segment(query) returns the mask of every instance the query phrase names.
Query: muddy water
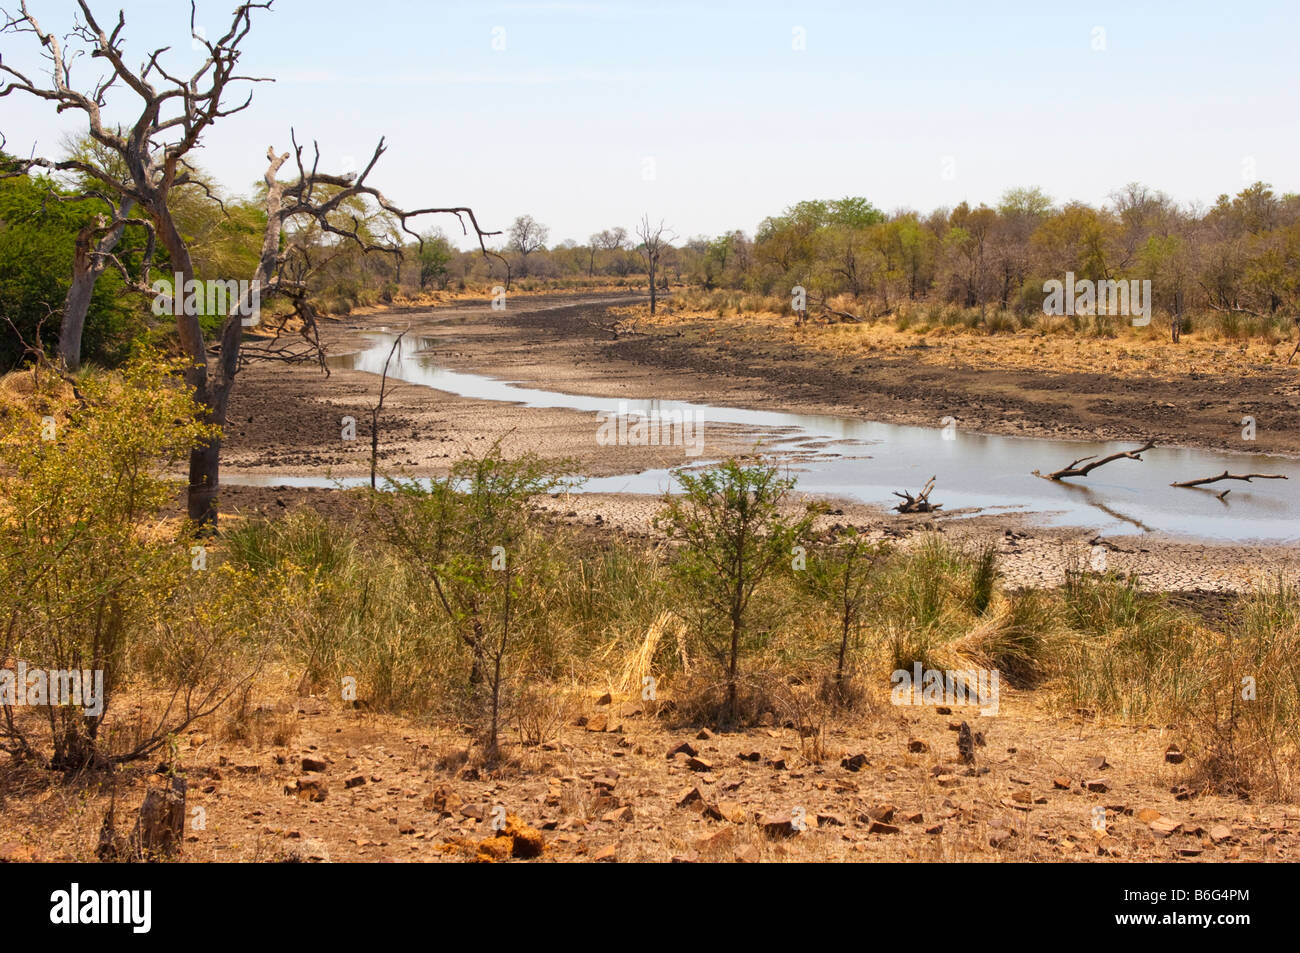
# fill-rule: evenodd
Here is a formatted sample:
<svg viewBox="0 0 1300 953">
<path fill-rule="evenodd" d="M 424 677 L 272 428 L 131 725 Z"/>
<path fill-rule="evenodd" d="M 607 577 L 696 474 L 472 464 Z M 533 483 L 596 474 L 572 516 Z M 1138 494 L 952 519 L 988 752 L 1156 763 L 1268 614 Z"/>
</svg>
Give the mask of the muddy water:
<svg viewBox="0 0 1300 953">
<path fill-rule="evenodd" d="M 440 367 L 422 350 L 434 341 L 405 342 L 389 369 L 390 377 L 469 398 L 543 408 L 561 408 L 592 415 L 593 442 L 601 421 L 615 414 L 641 415 L 650 422 L 686 420 L 708 435 L 710 425 L 749 428 L 762 446 L 784 458 L 801 491 L 877 504 L 897 503 L 891 491 L 905 489 L 915 492 L 933 475 L 938 479 L 931 499 L 947 511 L 968 510 L 1034 513 L 1042 524 L 1088 527 L 1109 534 L 1151 532 L 1226 542 L 1300 542 L 1300 459 L 1261 455 L 1163 447 L 1146 452 L 1141 462 L 1120 460 L 1068 485 L 1033 476 L 1034 469 L 1055 470 L 1078 458 L 1130 449 L 1135 445 L 982 435 L 964 432 L 957 426 L 931 428 L 880 423 L 851 417 L 773 412 L 667 400 L 631 400 L 564 394 Z M 650 469 L 639 473 L 587 480 L 584 491 L 659 494 L 672 487 L 671 471 Z M 332 359 L 335 365 L 380 374 L 394 337 L 376 333 L 366 350 Z M 222 479 L 232 484 L 324 487 L 361 484 L 368 481 L 231 474 Z M 1225 481 L 1203 489 L 1173 488 L 1169 483 L 1225 472 L 1286 474 L 1289 481 Z M 1226 488 L 1232 491 L 1223 501 L 1216 495 Z"/>
</svg>

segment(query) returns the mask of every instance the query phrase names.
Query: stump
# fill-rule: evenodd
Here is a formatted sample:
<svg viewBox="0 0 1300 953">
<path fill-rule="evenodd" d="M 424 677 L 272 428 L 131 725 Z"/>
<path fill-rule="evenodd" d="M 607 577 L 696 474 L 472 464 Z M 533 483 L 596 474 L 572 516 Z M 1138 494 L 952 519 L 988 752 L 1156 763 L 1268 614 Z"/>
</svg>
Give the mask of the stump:
<svg viewBox="0 0 1300 953">
<path fill-rule="evenodd" d="M 183 844 L 187 797 L 187 782 L 183 777 L 163 778 L 163 784 L 149 790 L 140 809 L 132 839 L 132 844 L 140 858 L 147 861 L 174 857 L 181 852 Z"/>
</svg>

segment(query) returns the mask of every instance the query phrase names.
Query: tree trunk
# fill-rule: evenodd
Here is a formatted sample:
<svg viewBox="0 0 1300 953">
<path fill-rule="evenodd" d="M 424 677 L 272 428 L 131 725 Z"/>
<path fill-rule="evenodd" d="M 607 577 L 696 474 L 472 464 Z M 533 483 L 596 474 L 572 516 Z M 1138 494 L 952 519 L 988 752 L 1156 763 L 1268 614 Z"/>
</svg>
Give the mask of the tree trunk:
<svg viewBox="0 0 1300 953">
<path fill-rule="evenodd" d="M 189 454 L 189 483 L 187 501 L 187 515 L 192 522 L 206 530 L 215 531 L 217 520 L 216 498 L 219 488 L 219 460 L 221 440 L 218 436 L 194 448 Z M 205 408 L 205 422 L 214 422 L 209 408 Z"/>
<path fill-rule="evenodd" d="M 59 357 L 69 371 L 78 371 L 81 361 L 81 345 L 85 322 L 97 277 L 96 272 L 83 262 L 83 248 L 79 238 L 72 280 L 65 298 L 59 341 Z"/>
<path fill-rule="evenodd" d="M 112 252 L 120 241 L 125 229 L 125 224 L 121 224 L 103 235 L 92 252 L 91 245 L 95 230 L 94 225 L 88 225 L 80 231 L 76 240 L 72 280 L 65 298 L 59 341 L 59 357 L 68 370 L 75 371 L 81 367 L 81 348 L 84 326 L 95 285 L 105 266 L 100 256 Z M 134 208 L 134 200 L 123 199 L 117 218 L 126 218 Z"/>
<path fill-rule="evenodd" d="M 656 312 L 656 268 L 652 264 L 648 270 L 648 275 L 650 287 L 650 314 L 653 316 Z"/>
</svg>

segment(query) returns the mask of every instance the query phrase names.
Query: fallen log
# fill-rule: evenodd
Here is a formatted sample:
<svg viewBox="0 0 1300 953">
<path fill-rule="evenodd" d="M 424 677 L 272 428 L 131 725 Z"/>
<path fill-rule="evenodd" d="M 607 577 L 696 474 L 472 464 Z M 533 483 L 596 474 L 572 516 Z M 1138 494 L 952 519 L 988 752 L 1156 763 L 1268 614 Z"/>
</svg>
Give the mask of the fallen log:
<svg viewBox="0 0 1300 953">
<path fill-rule="evenodd" d="M 1043 474 L 1036 470 L 1033 474 L 1056 482 L 1068 477 L 1083 477 L 1088 475 L 1091 471 L 1108 463 L 1122 459 L 1129 459 L 1141 461 L 1141 454 L 1156 447 L 1155 441 L 1149 441 L 1144 445 L 1134 450 L 1117 453 L 1098 459 L 1094 455 L 1074 460 L 1066 467 L 1048 474 Z M 1093 462 L 1084 464 L 1087 460 Z"/>
<path fill-rule="evenodd" d="M 900 497 L 904 501 L 895 507 L 896 511 L 900 513 L 923 513 L 936 511 L 943 505 L 931 503 L 928 498 L 934 487 L 937 478 L 933 475 L 916 497 L 905 491 L 893 491 L 893 495 Z"/>
<path fill-rule="evenodd" d="M 842 311 L 832 308 L 827 303 L 824 297 L 817 301 L 818 306 L 824 311 L 838 318 L 841 323 L 851 322 L 860 323 L 865 319 L 859 316 L 846 311 Z"/>
<path fill-rule="evenodd" d="M 1221 475 L 1193 480 L 1170 483 L 1171 486 L 1188 488 L 1206 485 L 1225 480 L 1237 480 L 1250 482 L 1254 479 L 1289 479 L 1287 475 L 1275 474 L 1252 473 L 1244 474 L 1233 474 L 1226 470 Z"/>
</svg>

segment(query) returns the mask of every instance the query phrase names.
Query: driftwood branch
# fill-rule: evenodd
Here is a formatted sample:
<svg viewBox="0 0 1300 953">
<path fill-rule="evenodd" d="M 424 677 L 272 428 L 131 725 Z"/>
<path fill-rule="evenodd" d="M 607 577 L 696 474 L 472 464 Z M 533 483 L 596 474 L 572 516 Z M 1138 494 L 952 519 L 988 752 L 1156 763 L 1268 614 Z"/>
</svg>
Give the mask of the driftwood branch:
<svg viewBox="0 0 1300 953">
<path fill-rule="evenodd" d="M 861 323 L 863 318 L 850 312 L 842 311 L 831 308 L 826 302 L 825 296 L 817 301 L 818 306 L 824 311 L 840 319 L 841 322 L 848 322 Z"/>
<path fill-rule="evenodd" d="M 919 513 L 932 512 L 941 508 L 942 504 L 931 503 L 928 498 L 935 485 L 936 477 L 932 476 L 918 494 L 914 496 L 905 491 L 894 491 L 893 495 L 897 496 L 904 501 L 895 507 L 896 511 L 900 513 Z"/>
<path fill-rule="evenodd" d="M 1288 476 L 1280 474 L 1264 474 L 1260 473 L 1238 474 L 1232 474 L 1225 470 L 1223 474 L 1194 480 L 1175 482 L 1169 485 L 1176 487 L 1196 487 L 1210 484 L 1225 480 L 1237 480 L 1250 482 L 1254 479 L 1278 479 L 1287 480 Z"/>
<path fill-rule="evenodd" d="M 1111 462 L 1122 459 L 1128 459 L 1141 461 L 1141 454 L 1156 447 L 1155 441 L 1148 441 L 1143 446 L 1134 450 L 1115 453 L 1099 459 L 1095 455 L 1077 459 L 1073 461 L 1066 467 L 1048 474 L 1043 474 L 1036 470 L 1033 474 L 1056 482 L 1068 477 L 1085 477 L 1093 470 Z"/>
</svg>

